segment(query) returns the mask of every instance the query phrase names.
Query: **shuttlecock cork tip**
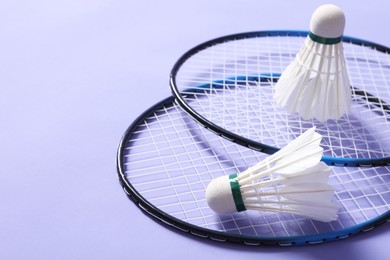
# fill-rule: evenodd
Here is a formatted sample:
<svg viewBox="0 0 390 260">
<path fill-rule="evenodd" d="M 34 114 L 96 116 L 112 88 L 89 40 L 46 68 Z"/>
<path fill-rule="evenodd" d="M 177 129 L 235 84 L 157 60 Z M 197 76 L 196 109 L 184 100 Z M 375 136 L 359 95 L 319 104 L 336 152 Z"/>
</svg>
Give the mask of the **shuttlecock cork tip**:
<svg viewBox="0 0 390 260">
<path fill-rule="evenodd" d="M 227 214 L 237 212 L 236 208 L 231 189 L 229 176 L 223 176 L 215 179 L 210 182 L 206 190 L 206 199 L 209 206 L 214 212 L 222 214 Z"/>
<path fill-rule="evenodd" d="M 326 4 L 317 8 L 314 12 L 311 19 L 310 24 L 310 32 L 320 37 L 325 38 L 337 38 L 342 36 L 344 32 L 345 24 L 345 17 L 344 13 L 338 6 L 331 4 Z"/>
</svg>

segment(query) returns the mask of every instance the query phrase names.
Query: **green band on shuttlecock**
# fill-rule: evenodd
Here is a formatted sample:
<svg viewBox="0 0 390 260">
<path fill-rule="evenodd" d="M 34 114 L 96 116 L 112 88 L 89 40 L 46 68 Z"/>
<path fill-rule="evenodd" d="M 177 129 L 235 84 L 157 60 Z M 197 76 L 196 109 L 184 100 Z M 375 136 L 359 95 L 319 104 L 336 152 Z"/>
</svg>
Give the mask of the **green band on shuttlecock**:
<svg viewBox="0 0 390 260">
<path fill-rule="evenodd" d="M 311 39 L 312 40 L 319 43 L 329 45 L 340 43 L 342 40 L 342 36 L 335 38 L 326 38 L 313 34 L 315 33 L 309 32 L 309 36 Z"/>
<path fill-rule="evenodd" d="M 230 176 L 229 174 L 230 185 L 232 193 L 232 194 L 237 211 L 238 212 L 246 210 L 243 199 L 241 193 L 239 184 L 237 174 L 231 174 Z"/>
</svg>

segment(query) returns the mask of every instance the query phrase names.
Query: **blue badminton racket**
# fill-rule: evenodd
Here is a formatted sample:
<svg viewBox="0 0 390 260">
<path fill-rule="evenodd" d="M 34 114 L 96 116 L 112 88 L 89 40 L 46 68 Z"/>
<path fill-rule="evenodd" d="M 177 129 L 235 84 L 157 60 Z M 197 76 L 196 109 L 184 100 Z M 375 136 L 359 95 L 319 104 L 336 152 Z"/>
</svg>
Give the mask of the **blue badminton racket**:
<svg viewBox="0 0 390 260">
<path fill-rule="evenodd" d="M 247 211 L 226 215 L 215 214 L 208 206 L 205 197 L 205 190 L 210 181 L 218 177 L 242 171 L 262 160 L 268 155 L 227 140 L 205 129 L 188 116 L 176 102 L 174 96 L 163 100 L 146 111 L 131 124 L 125 133 L 118 148 L 117 163 L 119 178 L 125 192 L 138 207 L 149 216 L 166 226 L 193 235 L 216 241 L 233 242 L 250 245 L 277 245 L 284 246 L 307 245 L 339 240 L 368 231 L 381 224 L 388 222 L 390 217 L 390 167 L 332 167 L 329 182 L 335 190 L 333 201 L 340 207 L 337 220 L 325 223 L 282 212 L 267 212 Z M 272 129 L 269 129 L 269 138 L 274 139 Z M 302 126 L 297 126 L 298 132 Z"/>
<path fill-rule="evenodd" d="M 282 72 L 292 61 L 308 35 L 308 32 L 298 31 L 262 31 L 231 35 L 208 41 L 191 49 L 178 60 L 171 71 L 170 84 L 172 92 L 179 106 L 204 127 L 231 141 L 249 148 L 271 154 L 287 144 L 308 129 L 314 126 L 323 137 L 324 156 L 323 161 L 330 165 L 345 166 L 372 166 L 387 165 L 390 161 L 390 72 L 390 49 L 375 43 L 350 37 L 343 37 L 344 52 L 351 84 L 352 100 L 351 112 L 338 120 L 331 120 L 320 122 L 314 119 L 304 120 L 296 114 L 290 114 L 276 105 L 273 99 L 274 87 Z"/>
</svg>

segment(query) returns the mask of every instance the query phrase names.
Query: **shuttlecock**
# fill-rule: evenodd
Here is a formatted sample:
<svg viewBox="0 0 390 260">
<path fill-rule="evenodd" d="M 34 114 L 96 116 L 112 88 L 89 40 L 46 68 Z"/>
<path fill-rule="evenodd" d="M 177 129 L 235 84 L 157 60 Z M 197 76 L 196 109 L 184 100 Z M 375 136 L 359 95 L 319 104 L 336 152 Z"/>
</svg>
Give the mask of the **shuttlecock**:
<svg viewBox="0 0 390 260">
<path fill-rule="evenodd" d="M 206 190 L 206 199 L 210 208 L 217 213 L 226 214 L 248 210 L 255 210 L 277 212 L 284 212 L 296 214 L 316 220 L 327 222 L 337 219 L 338 206 L 330 201 L 335 191 L 328 183 L 330 168 L 320 161 L 324 149 L 319 146 L 322 136 L 315 132 L 315 128 L 311 128 L 290 143 L 285 147 L 269 157 L 239 174 L 235 174 L 219 177 L 211 181 Z"/>
<path fill-rule="evenodd" d="M 345 17 L 343 11 L 335 5 L 327 4 L 317 8 L 313 14 L 310 23 L 310 32 L 294 61 L 283 71 L 280 78 L 276 84 L 274 97 L 277 105 L 285 108 L 288 112 L 293 113 L 297 112 L 302 118 L 307 119 L 315 118 L 322 122 L 331 119 L 338 119 L 342 116 L 350 111 L 351 101 L 351 90 L 343 50 L 342 37 L 345 25 Z"/>
</svg>

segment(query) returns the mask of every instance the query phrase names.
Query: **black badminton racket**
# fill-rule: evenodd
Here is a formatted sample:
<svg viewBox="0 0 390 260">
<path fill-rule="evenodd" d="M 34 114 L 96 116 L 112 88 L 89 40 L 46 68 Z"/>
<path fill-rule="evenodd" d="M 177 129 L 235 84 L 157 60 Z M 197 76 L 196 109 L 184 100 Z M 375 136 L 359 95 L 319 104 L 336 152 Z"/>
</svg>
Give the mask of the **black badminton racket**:
<svg viewBox="0 0 390 260">
<path fill-rule="evenodd" d="M 335 190 L 333 201 L 340 207 L 338 220 L 327 223 L 316 221 L 288 213 L 247 211 L 228 215 L 218 215 L 208 208 L 205 196 L 205 190 L 210 181 L 220 176 L 241 172 L 269 155 L 234 143 L 206 130 L 189 117 L 174 101 L 174 97 L 169 97 L 147 110 L 132 123 L 125 133 L 118 148 L 117 163 L 119 178 L 125 192 L 142 211 L 162 224 L 169 226 L 190 234 L 218 241 L 228 241 L 251 245 L 261 245 L 266 244 L 286 246 L 315 244 L 343 239 L 356 234 L 371 230 L 378 225 L 390 220 L 390 167 L 332 167 L 329 182 Z"/>
<path fill-rule="evenodd" d="M 370 166 L 387 165 L 390 161 L 390 72 L 390 50 L 386 47 L 371 42 L 349 37 L 343 37 L 344 51 L 351 84 L 352 96 L 352 109 L 350 113 L 338 120 L 329 120 L 324 123 L 314 120 L 305 120 L 294 114 L 290 114 L 281 108 L 277 107 L 273 99 L 274 85 L 281 73 L 294 58 L 307 36 L 309 32 L 297 31 L 261 31 L 231 35 L 215 39 L 199 45 L 190 50 L 179 59 L 171 71 L 170 84 L 177 103 L 192 117 L 203 126 L 215 133 L 238 144 L 267 153 L 273 153 L 294 139 L 302 133 L 315 125 L 319 133 L 323 135 L 324 156 L 323 161 L 330 165 L 349 166 Z"/>
</svg>

